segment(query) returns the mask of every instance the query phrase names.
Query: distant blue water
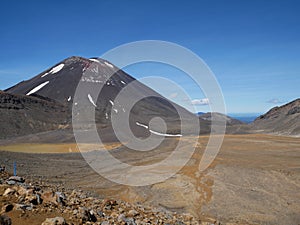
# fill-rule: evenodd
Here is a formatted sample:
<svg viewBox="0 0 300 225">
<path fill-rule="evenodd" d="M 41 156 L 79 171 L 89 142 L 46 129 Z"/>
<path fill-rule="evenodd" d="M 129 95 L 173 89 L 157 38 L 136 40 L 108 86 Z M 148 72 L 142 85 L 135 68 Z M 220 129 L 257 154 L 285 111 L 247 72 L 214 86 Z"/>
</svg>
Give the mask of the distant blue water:
<svg viewBox="0 0 300 225">
<path fill-rule="evenodd" d="M 236 119 L 246 123 L 250 123 L 254 121 L 257 117 L 261 115 L 260 113 L 255 114 L 251 113 L 252 114 L 242 114 L 244 113 L 239 114 L 231 113 L 233 114 L 228 114 L 228 116 L 229 116 Z"/>
<path fill-rule="evenodd" d="M 245 123 L 250 123 L 254 121 L 255 119 L 261 115 L 263 114 L 261 113 L 230 113 L 227 115 L 233 118 L 241 121 Z M 203 112 L 198 112 L 197 115 L 199 116 L 205 113 Z"/>
<path fill-rule="evenodd" d="M 233 117 L 232 115 L 232 118 L 239 120 L 245 123 L 250 123 L 254 121 L 257 117 L 254 116 L 250 117 L 235 117 L 237 116 Z"/>
</svg>

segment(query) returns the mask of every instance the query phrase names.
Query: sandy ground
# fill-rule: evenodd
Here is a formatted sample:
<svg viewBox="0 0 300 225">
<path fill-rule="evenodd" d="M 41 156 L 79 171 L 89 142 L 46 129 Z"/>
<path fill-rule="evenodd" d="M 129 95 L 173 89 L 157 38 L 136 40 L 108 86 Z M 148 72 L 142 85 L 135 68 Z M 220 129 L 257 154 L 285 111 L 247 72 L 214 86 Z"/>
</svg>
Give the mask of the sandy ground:
<svg viewBox="0 0 300 225">
<path fill-rule="evenodd" d="M 76 143 L 71 143 L 56 144 L 48 143 L 50 144 L 38 143 L 25 143 L 21 144 L 17 144 L 3 145 L 1 146 L 1 150 L 14 152 L 33 153 L 66 153 L 71 152 L 90 151 L 95 149 L 104 150 L 109 150 L 114 149 L 121 146 L 121 144 L 117 143 L 103 144 L 105 145 L 95 144 L 80 144 L 80 151 L 79 149 Z"/>
<path fill-rule="evenodd" d="M 213 164 L 206 171 L 199 173 L 198 166 L 208 139 L 207 137 L 201 136 L 194 155 L 181 171 L 164 182 L 142 187 L 131 187 L 114 183 L 102 177 L 91 169 L 79 153 L 68 153 L 71 144 L 56 145 L 34 145 L 34 150 L 30 150 L 27 145 L 2 146 L 0 149 L 9 150 L 0 152 L 0 163 L 7 165 L 8 169 L 12 170 L 13 160 L 18 163 L 18 173 L 29 178 L 37 178 L 43 181 L 62 184 L 69 188 L 74 187 L 87 190 L 104 197 L 113 197 L 132 202 L 139 202 L 155 206 L 161 206 L 179 212 L 189 212 L 198 217 L 209 216 L 217 218 L 222 222 L 245 224 L 300 224 L 300 138 L 295 138 L 256 134 L 250 135 L 226 135 L 222 148 Z M 109 144 L 108 148 L 113 155 L 125 162 L 137 165 L 144 165 L 159 161 L 167 157 L 176 145 L 176 140 L 169 138 L 158 148 L 150 152 L 133 152 L 117 144 Z M 186 146 L 193 144 L 192 138 L 184 138 Z M 55 149 L 59 149 L 60 154 L 53 154 L 51 146 Z M 183 146 L 181 154 L 185 154 L 187 150 Z M 112 173 L 118 174 L 118 170 L 112 170 Z"/>
</svg>

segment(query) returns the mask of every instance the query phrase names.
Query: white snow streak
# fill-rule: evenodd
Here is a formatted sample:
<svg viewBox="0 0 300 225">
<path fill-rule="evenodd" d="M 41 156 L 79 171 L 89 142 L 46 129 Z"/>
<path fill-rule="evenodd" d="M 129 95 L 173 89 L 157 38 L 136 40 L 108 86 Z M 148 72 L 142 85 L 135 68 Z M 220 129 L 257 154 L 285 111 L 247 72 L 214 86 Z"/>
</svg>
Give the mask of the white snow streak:
<svg viewBox="0 0 300 225">
<path fill-rule="evenodd" d="M 107 62 L 104 62 L 106 65 L 112 68 L 113 68 L 115 67 L 111 64 Z"/>
<path fill-rule="evenodd" d="M 88 94 L 88 98 L 91 103 L 96 107 L 97 107 L 97 106 L 93 100 L 90 94 Z"/>
<path fill-rule="evenodd" d="M 121 80 L 122 85 L 123 84 L 127 84 L 125 82 Z"/>
<path fill-rule="evenodd" d="M 148 126 L 140 123 L 138 122 L 136 122 L 136 125 L 143 127 L 147 129 L 148 129 Z"/>
<path fill-rule="evenodd" d="M 108 115 L 106 111 L 105 115 L 106 119 L 108 119 Z"/>
<path fill-rule="evenodd" d="M 91 61 L 99 63 L 100 62 L 96 59 L 90 58 L 92 59 L 88 59 Z"/>
<path fill-rule="evenodd" d="M 109 100 L 110 103 L 113 107 L 114 103 L 112 100 Z"/>
<path fill-rule="evenodd" d="M 41 76 L 41 77 L 45 77 L 47 75 L 51 73 L 52 74 L 54 74 L 60 71 L 64 66 L 64 64 L 61 64 L 53 68 L 48 72 Z"/>
<path fill-rule="evenodd" d="M 34 88 L 25 95 L 30 95 L 36 92 L 42 88 L 50 82 L 48 81 L 47 81 L 43 83 Z"/>
<path fill-rule="evenodd" d="M 149 129 L 150 132 L 159 136 L 174 137 L 180 137 L 183 135 L 179 134 L 166 134 L 157 132 Z"/>
<path fill-rule="evenodd" d="M 149 130 L 149 132 L 150 132 L 154 134 L 159 136 L 174 137 L 180 137 L 183 135 L 179 134 L 166 134 L 151 130 L 148 126 L 138 122 L 136 122 L 136 125 L 143 127 Z"/>
<path fill-rule="evenodd" d="M 117 114 L 118 112 L 118 110 L 117 109 L 113 109 L 113 112 L 114 110 Z"/>
<path fill-rule="evenodd" d="M 71 96 L 69 96 L 67 100 L 69 102 L 71 100 Z"/>
</svg>

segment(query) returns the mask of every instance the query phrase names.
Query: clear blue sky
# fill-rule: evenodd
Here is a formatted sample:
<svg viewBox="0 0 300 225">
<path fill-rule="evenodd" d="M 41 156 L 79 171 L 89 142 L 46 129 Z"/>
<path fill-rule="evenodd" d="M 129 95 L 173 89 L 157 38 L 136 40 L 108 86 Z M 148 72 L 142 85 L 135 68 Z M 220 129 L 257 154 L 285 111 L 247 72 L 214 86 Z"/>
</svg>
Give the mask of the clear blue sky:
<svg viewBox="0 0 300 225">
<path fill-rule="evenodd" d="M 154 39 L 174 42 L 188 48 L 200 56 L 209 66 L 215 74 L 223 90 L 228 112 L 264 112 L 272 107 L 299 97 L 300 69 L 300 1 L 229 1 L 133 1 L 96 0 L 92 1 L 29 1 L 1 1 L 0 25 L 1 29 L 0 42 L 0 89 L 4 89 L 22 80 L 30 78 L 63 59 L 72 55 L 79 55 L 85 57 L 99 56 L 108 50 L 122 44 L 133 41 Z M 189 83 L 185 82 L 185 88 L 194 99 L 206 98 L 202 94 L 189 87 Z M 150 75 L 148 70 L 141 68 L 140 73 L 137 66 L 132 75 L 138 78 L 144 73 Z M 206 106 L 200 106 L 196 107 L 200 111 L 207 111 Z M 166 77 L 180 76 L 166 73 Z"/>
</svg>

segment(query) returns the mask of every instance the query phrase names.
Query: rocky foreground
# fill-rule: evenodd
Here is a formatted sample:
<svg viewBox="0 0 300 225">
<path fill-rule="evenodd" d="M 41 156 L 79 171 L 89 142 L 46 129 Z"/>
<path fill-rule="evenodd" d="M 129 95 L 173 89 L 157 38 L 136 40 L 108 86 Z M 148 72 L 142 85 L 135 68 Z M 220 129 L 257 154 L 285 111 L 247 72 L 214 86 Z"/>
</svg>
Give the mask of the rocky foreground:
<svg viewBox="0 0 300 225">
<path fill-rule="evenodd" d="M 98 224 L 102 225 L 115 224 L 129 224 L 133 225 L 144 224 L 176 224 L 180 225 L 187 224 L 220 224 L 211 218 L 206 221 L 197 221 L 194 217 L 189 214 L 179 214 L 175 212 L 171 212 L 161 208 L 154 208 L 137 204 L 133 204 L 123 201 L 111 199 L 101 199 L 90 195 L 80 190 L 66 190 L 62 187 L 56 186 L 52 186 L 37 182 L 27 182 L 24 178 L 17 176 L 11 176 L 5 172 L 1 172 L 0 185 L 0 204 L 1 208 L 0 217 L 0 225 L 21 224 L 63 225 L 68 224 Z"/>
</svg>

